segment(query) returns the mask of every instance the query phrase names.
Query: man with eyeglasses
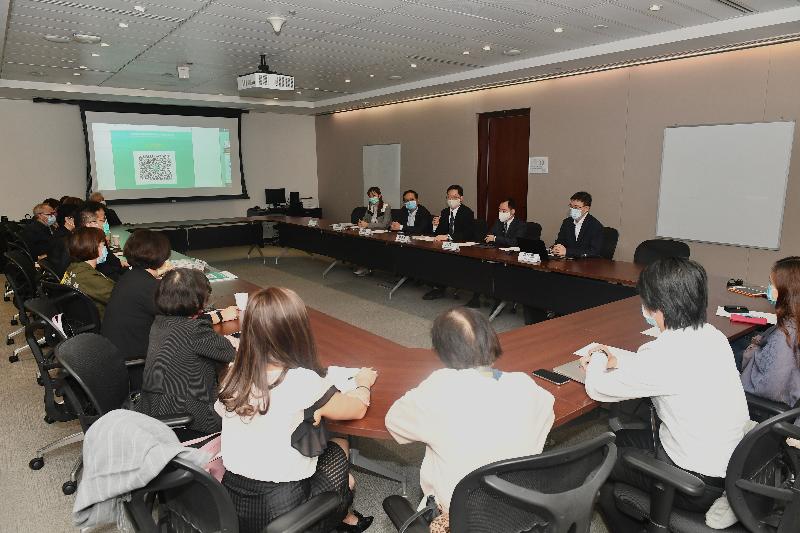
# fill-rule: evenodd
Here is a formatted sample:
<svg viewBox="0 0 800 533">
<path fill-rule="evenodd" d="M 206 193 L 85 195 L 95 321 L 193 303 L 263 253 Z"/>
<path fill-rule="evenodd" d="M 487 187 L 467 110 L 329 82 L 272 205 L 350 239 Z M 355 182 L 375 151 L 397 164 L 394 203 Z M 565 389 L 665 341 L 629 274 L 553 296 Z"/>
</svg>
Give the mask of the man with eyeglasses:
<svg viewBox="0 0 800 533">
<path fill-rule="evenodd" d="M 599 257 L 603 244 L 603 225 L 589 213 L 592 202 L 592 196 L 587 192 L 582 191 L 576 193 L 570 198 L 569 207 L 569 216 L 563 221 L 556 241 L 551 250 L 553 254 L 558 257 L 578 258 Z"/>
<path fill-rule="evenodd" d="M 52 207 L 45 203 L 40 203 L 35 206 L 32 211 L 33 217 L 31 223 L 24 225 L 22 236 L 32 256 L 35 260 L 46 255 L 48 247 L 53 236 L 53 228 L 56 222 L 56 212 Z"/>
<path fill-rule="evenodd" d="M 83 207 L 75 218 L 76 227 L 83 227 L 81 226 L 94 227 L 103 230 L 106 235 L 106 242 L 108 247 L 110 229 L 106 217 L 104 205 L 98 202 L 88 201 Z M 128 270 L 128 266 L 127 262 L 122 262 L 114 253 L 108 253 L 106 260 L 102 263 L 98 263 L 96 270 L 115 281 Z"/>
</svg>

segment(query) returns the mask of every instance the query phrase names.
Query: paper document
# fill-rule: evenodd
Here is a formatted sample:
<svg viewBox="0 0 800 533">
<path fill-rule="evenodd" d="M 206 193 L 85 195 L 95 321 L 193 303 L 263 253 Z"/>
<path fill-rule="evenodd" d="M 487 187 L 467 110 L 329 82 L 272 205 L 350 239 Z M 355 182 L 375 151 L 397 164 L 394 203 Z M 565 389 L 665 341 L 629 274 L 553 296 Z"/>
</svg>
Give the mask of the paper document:
<svg viewBox="0 0 800 533">
<path fill-rule="evenodd" d="M 237 276 L 228 271 L 219 271 L 217 272 L 212 272 L 206 273 L 207 279 L 211 282 L 216 282 L 220 281 L 233 280 L 237 279 Z"/>
<path fill-rule="evenodd" d="M 388 231 L 389 230 L 381 229 L 374 229 L 376 230 L 372 230 L 373 235 L 374 234 L 378 234 L 387 233 Z"/>
<path fill-rule="evenodd" d="M 521 250 L 518 246 L 515 246 L 511 247 L 503 247 L 499 248 L 499 250 L 507 252 L 520 252 Z"/>
<path fill-rule="evenodd" d="M 574 352 L 573 353 L 578 356 L 581 357 L 585 356 L 589 354 L 591 348 L 601 343 L 598 342 L 593 342 Z M 636 356 L 635 352 L 633 352 L 619 348 L 611 346 L 606 347 L 615 355 L 632 356 Z"/>
<path fill-rule="evenodd" d="M 467 242 L 456 243 L 461 247 L 466 247 L 473 246 L 479 243 L 475 242 L 469 241 Z"/>
<path fill-rule="evenodd" d="M 645 335 L 652 337 L 658 337 L 660 333 L 660 329 L 656 326 L 652 327 L 647 329 L 641 332 L 644 336 Z"/>
<path fill-rule="evenodd" d="M 769 324 L 775 325 L 777 322 L 777 315 L 774 313 L 763 312 L 757 311 L 751 311 L 747 313 L 735 313 L 744 316 L 758 318 L 765 318 Z M 716 313 L 717 316 L 724 317 L 730 317 L 731 313 L 725 311 L 723 306 L 718 306 Z"/>
<path fill-rule="evenodd" d="M 431 236 L 416 235 L 411 237 L 414 240 L 419 240 L 429 242 L 435 241 L 435 237 Z"/>
<path fill-rule="evenodd" d="M 335 386 L 340 391 L 344 393 L 354 390 L 357 386 L 354 377 L 360 370 L 360 368 L 354 368 L 334 366 L 329 366 L 327 374 L 327 380 Z"/>
</svg>

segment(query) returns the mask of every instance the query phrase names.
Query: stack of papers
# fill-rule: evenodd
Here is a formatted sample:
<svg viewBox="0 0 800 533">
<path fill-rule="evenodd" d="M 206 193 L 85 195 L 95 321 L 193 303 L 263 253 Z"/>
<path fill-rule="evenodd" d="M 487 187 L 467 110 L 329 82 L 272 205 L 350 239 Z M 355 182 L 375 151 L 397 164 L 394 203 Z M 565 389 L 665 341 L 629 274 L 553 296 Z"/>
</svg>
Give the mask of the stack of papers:
<svg viewBox="0 0 800 533">
<path fill-rule="evenodd" d="M 387 233 L 388 231 L 389 230 L 381 229 L 374 229 L 376 230 L 372 230 L 373 235 L 374 234 L 378 234 Z"/>
<path fill-rule="evenodd" d="M 416 235 L 411 237 L 411 238 L 415 240 L 419 240 L 429 242 L 431 242 L 435 241 L 435 237 L 432 236 Z"/>
<path fill-rule="evenodd" d="M 751 311 L 747 313 L 735 313 L 748 317 L 761 318 L 765 318 L 769 324 L 777 324 L 777 315 L 773 313 L 755 311 Z M 731 313 L 726 312 L 722 306 L 718 306 L 716 313 L 717 316 L 724 317 L 730 317 Z"/>
<path fill-rule="evenodd" d="M 460 247 L 466 247 L 473 246 L 479 243 L 476 242 L 468 241 L 469 242 L 457 243 Z"/>
<path fill-rule="evenodd" d="M 233 274 L 228 271 L 219 271 L 215 272 L 211 272 L 205 274 L 207 278 L 210 282 L 216 282 L 220 281 L 233 280 L 237 279 L 237 276 Z"/>
<path fill-rule="evenodd" d="M 499 248 L 499 250 L 507 252 L 519 252 L 521 251 L 520 247 L 516 246 L 511 246 L 513 247 L 503 247 Z"/>
<path fill-rule="evenodd" d="M 334 366 L 329 366 L 327 373 L 327 380 L 335 386 L 339 391 L 344 393 L 354 390 L 356 387 L 356 383 L 354 377 L 360 370 L 360 368 L 354 368 Z"/>
</svg>

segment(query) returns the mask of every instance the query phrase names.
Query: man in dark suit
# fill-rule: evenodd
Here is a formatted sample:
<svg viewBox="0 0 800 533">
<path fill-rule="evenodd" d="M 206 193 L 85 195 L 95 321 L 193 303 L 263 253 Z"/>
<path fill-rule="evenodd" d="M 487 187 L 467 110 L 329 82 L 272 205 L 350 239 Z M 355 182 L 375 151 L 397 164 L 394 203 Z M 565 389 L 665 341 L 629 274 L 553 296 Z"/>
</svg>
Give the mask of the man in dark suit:
<svg viewBox="0 0 800 533">
<path fill-rule="evenodd" d="M 403 193 L 403 206 L 397 219 L 391 223 L 390 228 L 393 231 L 399 231 L 409 235 L 424 235 L 432 233 L 432 217 L 429 211 L 422 205 L 418 204 L 418 195 L 416 191 L 412 190 L 408 190 Z"/>
<path fill-rule="evenodd" d="M 474 213 L 469 207 L 462 205 L 463 195 L 463 188 L 459 185 L 451 185 L 447 190 L 447 197 L 448 208 L 443 209 L 440 215 L 434 216 L 432 221 L 434 234 L 437 241 L 467 242 L 475 240 Z M 444 297 L 445 286 L 437 285 L 422 297 L 426 300 L 433 300 Z M 479 294 L 475 294 L 466 305 L 475 308 L 480 307 Z"/>
<path fill-rule="evenodd" d="M 485 242 L 500 247 L 510 247 L 517 246 L 517 238 L 525 236 L 526 228 L 525 221 L 520 220 L 515 217 L 515 201 L 511 198 L 500 203 L 499 208 L 498 218 L 485 238 Z"/>
<path fill-rule="evenodd" d="M 90 195 L 89 200 L 91 202 L 96 202 L 102 204 L 105 212 L 106 219 L 110 227 L 111 226 L 117 226 L 122 224 L 121 220 L 114 210 L 106 205 L 105 199 L 102 193 L 98 192 L 95 192 Z"/>
<path fill-rule="evenodd" d="M 569 217 L 563 221 L 556 241 L 552 249 L 553 254 L 559 257 L 582 258 L 599 256 L 603 245 L 603 225 L 589 213 L 592 201 L 591 195 L 587 192 L 576 192 L 570 199 L 569 208 Z"/>
<path fill-rule="evenodd" d="M 33 218 L 31 222 L 23 226 L 22 236 L 35 262 L 40 257 L 46 255 L 49 244 L 53 237 L 52 229 L 56 222 L 56 210 L 44 202 L 36 205 L 33 209 Z"/>
</svg>

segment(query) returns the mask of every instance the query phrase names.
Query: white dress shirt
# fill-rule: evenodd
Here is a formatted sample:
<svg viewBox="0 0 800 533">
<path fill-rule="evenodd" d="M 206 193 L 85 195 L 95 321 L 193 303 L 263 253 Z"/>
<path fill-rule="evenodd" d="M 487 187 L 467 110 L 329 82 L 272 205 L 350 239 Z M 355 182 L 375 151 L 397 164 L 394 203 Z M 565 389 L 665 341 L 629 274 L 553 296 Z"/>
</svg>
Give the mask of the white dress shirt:
<svg viewBox="0 0 800 533">
<path fill-rule="evenodd" d="M 697 329 L 665 330 L 656 339 L 641 346 L 635 356 L 618 356 L 618 369 L 606 371 L 607 357 L 603 354 L 595 353 L 587 368 L 585 389 L 591 398 L 604 402 L 616 402 L 636 398 L 651 397 L 661 422 L 659 435 L 662 446 L 672 461 L 681 468 L 708 476 L 725 477 L 728 463 L 734 449 L 742 439 L 749 416 L 745 396 L 728 339 L 712 325 L 706 324 Z"/>
<path fill-rule="evenodd" d="M 418 207 L 413 210 L 413 211 L 409 210 L 408 213 L 407 222 L 405 226 L 409 226 L 413 227 L 415 224 L 415 217 L 418 210 Z"/>
<path fill-rule="evenodd" d="M 444 510 L 448 510 L 454 489 L 462 478 L 477 468 L 499 460 L 540 454 L 554 420 L 554 398 L 550 393 L 537 385 L 531 377 L 521 372 L 504 372 L 493 375 L 491 370 L 469 369 L 441 369 L 434 372 L 417 387 L 409 391 L 392 405 L 385 418 L 386 427 L 398 443 L 425 442 L 426 450 L 420 472 L 420 482 L 425 498 L 432 494 Z"/>
<path fill-rule="evenodd" d="M 585 213 L 581 218 L 576 221 L 574 219 L 575 230 L 574 228 L 575 234 L 575 238 L 577 242 L 582 226 L 582 225 L 588 214 L 589 213 Z"/>
</svg>

